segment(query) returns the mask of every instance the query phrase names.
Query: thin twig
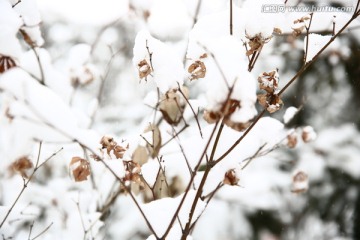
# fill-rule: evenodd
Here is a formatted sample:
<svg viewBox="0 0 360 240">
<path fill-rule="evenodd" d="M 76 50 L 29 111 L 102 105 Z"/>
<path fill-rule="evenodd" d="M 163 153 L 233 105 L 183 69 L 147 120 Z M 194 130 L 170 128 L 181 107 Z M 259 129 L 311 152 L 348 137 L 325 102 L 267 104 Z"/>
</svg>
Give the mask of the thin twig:
<svg viewBox="0 0 360 240">
<path fill-rule="evenodd" d="M 42 146 L 42 142 L 39 143 L 39 148 L 38 155 L 35 167 L 33 171 L 27 180 L 26 180 L 23 178 L 24 183 L 22 188 L 18 195 L 13 203 L 5 216 L 2 221 L 0 225 L 0 230 L 3 225 L 15 206 L 22 195 L 35 174 L 39 168 L 40 168 L 46 163 L 53 157 L 62 150 L 64 149 L 62 148 L 61 148 L 46 159 L 45 160 L 44 162 L 39 165 L 39 160 Z"/>
<path fill-rule="evenodd" d="M 18 0 L 13 6 L 12 4 L 12 8 L 15 8 L 20 2 L 21 4 L 21 0 Z"/>
<path fill-rule="evenodd" d="M 30 228 L 29 232 L 28 239 L 29 240 L 31 239 L 31 235 L 34 224 L 34 221 L 32 221 L 31 225 L 30 223 Z"/>
<path fill-rule="evenodd" d="M 233 35 L 233 0 L 230 0 L 230 35 Z"/>
<path fill-rule="evenodd" d="M 190 107 L 196 121 L 197 125 L 198 126 L 201 138 L 203 138 L 202 131 L 198 118 L 198 114 L 196 114 L 191 104 L 188 99 L 185 95 L 181 89 L 179 84 L 177 85 L 179 85 L 178 89 L 181 94 L 186 101 L 189 106 Z"/>
<path fill-rule="evenodd" d="M 40 80 L 39 82 L 43 85 L 45 85 L 45 79 L 43 66 L 40 59 L 40 56 L 36 50 L 35 47 L 31 46 L 31 48 L 35 55 L 38 63 L 40 74 Z"/>
<path fill-rule="evenodd" d="M 51 222 L 46 228 L 33 238 L 30 240 L 35 240 L 36 239 L 42 235 L 47 231 L 48 231 L 53 224 L 53 222 Z"/>
<path fill-rule="evenodd" d="M 209 53 L 209 54 L 212 58 L 213 59 L 215 64 L 219 71 L 228 89 L 230 89 L 231 88 L 227 79 L 223 70 L 220 65 L 220 64 L 215 56 L 213 52 L 209 51 L 209 49 L 204 45 L 199 42 L 197 42 L 198 45 L 202 47 L 205 51 Z"/>
<path fill-rule="evenodd" d="M 247 161 L 241 169 L 242 170 L 244 170 L 250 163 L 254 158 L 256 158 L 261 151 L 266 145 L 267 144 L 263 144 L 263 145 L 259 147 L 257 151 L 252 155 L 254 156 L 252 156 L 247 159 L 246 159 L 242 161 Z"/>
<path fill-rule="evenodd" d="M 185 226 L 185 230 L 184 228 L 183 233 L 181 240 L 186 240 L 188 235 L 190 232 L 191 222 L 195 212 L 195 209 L 197 205 L 198 201 L 201 197 L 202 192 L 204 187 L 209 173 L 212 167 L 209 163 L 213 161 L 216 150 L 219 143 L 220 138 L 224 125 L 222 121 L 218 130 L 212 149 L 211 153 L 210 158 L 207 164 L 202 178 L 200 184 L 198 188 L 193 202 L 191 208 L 189 215 L 188 221 Z"/>
<path fill-rule="evenodd" d="M 208 206 L 210 202 L 218 191 L 219 190 L 225 185 L 223 183 L 219 183 L 217 187 L 210 193 L 208 195 L 204 197 L 201 198 L 203 199 L 208 198 L 208 201 L 207 199 L 206 204 L 204 208 L 192 225 L 190 226 L 190 230 L 194 229 L 195 226 L 198 221 L 207 208 L 207 206 Z"/>
<path fill-rule="evenodd" d="M 302 67 L 287 84 L 279 91 L 278 95 L 280 96 L 296 79 L 319 57 L 321 53 L 323 53 L 328 46 L 347 28 L 353 20 L 354 20 L 360 15 L 358 14 L 354 14 L 346 24 L 333 36 L 331 38 L 317 53 L 311 60 L 305 63 Z M 360 2 L 359 0 L 358 3 Z"/>
<path fill-rule="evenodd" d="M 354 14 L 348 22 L 330 39 L 328 43 L 323 46 L 313 58 L 313 59 L 308 62 L 306 62 L 303 66 L 294 76 L 279 92 L 278 95 L 279 96 L 304 72 L 319 56 L 343 31 L 347 28 L 353 20 L 357 18 L 359 14 Z M 216 164 L 226 157 L 242 140 L 249 132 L 264 114 L 265 114 L 266 110 L 264 109 L 256 118 L 252 124 L 250 126 L 238 140 L 220 157 L 215 161 Z M 360 2 L 359 0 L 358 3 Z"/>
<path fill-rule="evenodd" d="M 76 205 L 80 218 L 81 223 L 83 230 L 84 234 L 83 236 L 83 240 L 86 240 L 87 231 L 86 230 L 84 221 L 81 210 L 80 205 L 80 193 L 78 193 L 78 201 L 74 201 Z"/>
<path fill-rule="evenodd" d="M 145 214 L 140 205 L 131 191 L 122 180 L 122 179 L 117 176 L 117 175 L 109 165 L 102 159 L 99 161 L 103 163 L 103 164 L 112 174 L 120 183 L 124 188 L 131 198 L 140 212 L 148 227 L 153 234 L 158 240 L 158 236 L 148 219 Z"/>
<path fill-rule="evenodd" d="M 105 85 L 106 81 L 108 78 L 112 65 L 112 63 L 117 55 L 124 49 L 122 48 L 113 53 L 112 54 L 106 66 L 105 73 L 105 75 L 101 77 L 101 79 L 100 86 L 98 90 L 97 97 L 98 105 L 96 109 L 92 114 L 90 118 L 90 123 L 88 127 L 89 128 L 91 128 L 93 125 L 95 121 L 96 115 L 98 111 L 98 109 L 101 103 L 102 103 Z"/>
<path fill-rule="evenodd" d="M 313 17 L 313 13 L 310 14 L 310 19 L 309 24 L 307 27 L 305 24 L 306 34 L 306 39 L 305 48 L 304 59 L 304 63 L 306 63 L 307 58 L 308 54 L 309 40 L 310 29 Z"/>
<path fill-rule="evenodd" d="M 213 137 L 217 128 L 219 122 L 216 122 L 211 134 L 205 147 L 202 153 L 198 162 L 193 171 L 193 173 L 187 186 L 184 192 L 184 194 L 169 224 L 167 229 L 161 239 L 165 239 L 169 232 L 179 213 L 181 208 L 182 208 L 184 201 L 192 185 L 196 175 L 196 173 L 198 170 L 201 164 L 202 160 L 206 154 L 207 151 Z"/>
<path fill-rule="evenodd" d="M 264 114 L 265 114 L 266 110 L 264 109 L 255 119 L 252 123 L 246 130 L 243 134 L 229 149 L 216 160 L 214 161 L 214 165 L 215 165 L 225 158 L 239 143 L 243 140 L 252 129 L 257 123 Z"/>
</svg>

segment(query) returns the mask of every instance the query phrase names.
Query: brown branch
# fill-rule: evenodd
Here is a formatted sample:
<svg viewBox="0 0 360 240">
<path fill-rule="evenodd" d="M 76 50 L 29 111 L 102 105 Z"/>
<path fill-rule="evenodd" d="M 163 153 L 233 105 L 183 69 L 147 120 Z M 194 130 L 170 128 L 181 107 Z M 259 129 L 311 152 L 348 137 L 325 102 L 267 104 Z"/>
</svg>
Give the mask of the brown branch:
<svg viewBox="0 0 360 240">
<path fill-rule="evenodd" d="M 225 158 L 239 143 L 243 140 L 252 129 L 257 123 L 264 114 L 265 114 L 266 110 L 264 109 L 255 119 L 252 123 L 246 130 L 243 134 L 229 149 L 216 160 L 212 163 L 215 165 Z"/>
<path fill-rule="evenodd" d="M 168 234 L 169 233 L 172 226 L 175 221 L 176 220 L 181 208 L 182 208 L 184 201 L 192 185 L 197 172 L 201 164 L 202 160 L 206 154 L 207 151 L 213 137 L 217 128 L 219 122 L 216 122 L 211 134 L 205 147 L 202 153 L 198 162 L 193 171 L 193 173 L 187 186 L 184 192 L 184 194 L 171 220 L 167 229 L 164 234 L 160 239 L 165 239 Z"/>
<path fill-rule="evenodd" d="M 305 24 L 306 34 L 306 39 L 305 48 L 304 59 L 304 63 L 306 63 L 306 61 L 308 53 L 309 39 L 310 29 L 313 17 L 313 13 L 310 14 L 310 19 L 309 24 L 307 27 Z"/>
<path fill-rule="evenodd" d="M 20 2 L 21 4 L 21 0 L 18 0 L 13 6 L 12 4 L 12 8 L 15 8 Z"/>
<path fill-rule="evenodd" d="M 359 13 L 355 14 L 354 14 L 346 24 L 333 36 L 331 38 L 317 53 L 311 60 L 305 63 L 302 67 L 287 84 L 279 91 L 278 95 L 280 96 L 298 77 L 319 57 L 321 53 L 323 53 L 328 46 L 347 28 L 353 20 L 355 20 L 359 15 Z M 360 2 L 359 0 L 358 3 Z"/>
<path fill-rule="evenodd" d="M 100 159 L 100 162 L 111 172 L 114 177 L 118 180 L 125 190 L 129 195 L 135 204 L 139 211 L 145 221 L 147 226 L 157 239 L 158 239 L 158 236 L 148 219 L 145 214 L 140 205 L 131 191 L 122 180 L 111 168 L 103 159 Z"/>
<path fill-rule="evenodd" d="M 216 150 L 219 143 L 220 138 L 224 125 L 222 121 L 218 130 L 212 149 L 211 153 L 210 158 L 206 166 L 205 171 L 197 191 L 190 211 L 188 221 L 185 226 L 185 230 L 184 228 L 183 233 L 181 240 L 186 240 L 186 239 L 190 232 L 191 228 L 191 222 L 195 212 L 195 209 L 197 205 L 198 201 L 201 197 L 202 192 L 204 187 L 209 173 L 212 167 L 211 162 L 213 161 Z"/>
</svg>

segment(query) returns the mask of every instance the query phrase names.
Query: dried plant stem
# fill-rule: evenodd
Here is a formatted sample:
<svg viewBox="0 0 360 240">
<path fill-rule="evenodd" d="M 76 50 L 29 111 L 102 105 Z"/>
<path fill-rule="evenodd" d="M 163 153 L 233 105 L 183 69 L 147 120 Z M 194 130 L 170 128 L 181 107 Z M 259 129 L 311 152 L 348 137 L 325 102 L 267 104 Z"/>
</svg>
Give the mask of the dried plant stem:
<svg viewBox="0 0 360 240">
<path fill-rule="evenodd" d="M 265 114 L 266 110 L 264 109 L 258 115 L 252 123 L 246 130 L 243 134 L 229 149 L 216 160 L 214 161 L 214 165 L 215 165 L 225 158 L 231 151 L 242 141 L 253 128 L 264 114 Z"/>
<path fill-rule="evenodd" d="M 256 62 L 257 62 L 259 56 L 262 50 L 263 46 L 261 46 L 260 49 L 254 52 L 249 62 L 248 69 L 249 73 L 250 72 L 252 71 L 254 67 Z"/>
<path fill-rule="evenodd" d="M 280 90 L 278 94 L 279 96 L 298 78 L 312 63 L 319 57 L 322 52 L 324 52 L 327 47 L 351 24 L 351 22 L 354 20 L 359 16 L 359 12 L 356 12 L 344 26 L 333 36 L 331 38 L 317 53 L 311 60 L 305 63 L 302 67 L 287 84 Z M 360 2 L 359 0 L 358 3 Z"/>
<path fill-rule="evenodd" d="M 31 46 L 31 48 L 35 55 L 38 63 L 40 74 L 40 80 L 39 82 L 43 85 L 45 85 L 45 78 L 43 66 L 40 59 L 40 56 L 35 47 Z"/>
<path fill-rule="evenodd" d="M 21 0 L 18 0 L 13 6 L 12 4 L 12 8 L 15 8 L 20 2 L 21 4 Z"/>
<path fill-rule="evenodd" d="M 196 121 L 197 125 L 199 129 L 200 136 L 203 138 L 202 131 L 199 121 L 198 116 L 199 115 L 195 113 L 194 109 L 188 99 L 183 92 L 180 87 L 179 85 L 178 89 L 181 94 L 191 109 L 192 112 Z"/>
<path fill-rule="evenodd" d="M 35 237 L 31 238 L 30 239 L 31 235 L 31 231 L 34 225 L 34 222 L 33 222 L 30 227 L 29 237 L 28 240 L 34 240 L 41 236 L 42 235 L 48 230 L 49 230 L 49 229 L 54 223 L 52 222 L 43 230 L 37 235 Z"/>
<path fill-rule="evenodd" d="M 102 159 L 100 160 L 104 165 L 112 174 L 120 183 L 124 188 L 131 198 L 140 212 L 148 227 L 153 234 L 158 240 L 158 236 L 148 219 L 142 209 L 140 205 L 131 191 L 122 180 L 122 179 L 117 176 L 117 175 L 106 162 Z"/>
<path fill-rule="evenodd" d="M 188 220 L 183 230 L 183 234 L 181 238 L 181 240 L 186 240 L 186 239 L 190 232 L 191 228 L 191 222 L 195 212 L 195 209 L 203 191 L 203 186 L 204 188 L 209 173 L 213 165 L 210 163 L 213 161 L 216 150 L 219 143 L 220 138 L 224 125 L 222 121 L 218 130 L 212 149 L 209 161 L 208 162 L 205 169 L 204 174 L 201 180 L 200 184 L 198 188 L 193 202 L 191 208 Z"/>
<path fill-rule="evenodd" d="M 164 234 L 160 239 L 166 239 L 166 237 L 170 231 L 170 230 L 178 215 L 186 197 L 189 192 L 190 189 L 193 184 L 194 178 L 195 180 L 196 173 L 198 170 L 201 164 L 202 160 L 206 154 L 207 151 L 210 145 L 212 139 L 216 131 L 219 122 L 216 122 L 211 134 L 203 151 L 198 162 L 193 171 L 189 182 L 184 192 L 184 194 L 168 226 Z"/>
<path fill-rule="evenodd" d="M 216 186 L 215 190 L 210 193 L 206 196 L 201 197 L 202 200 L 208 198 L 206 202 L 206 204 L 204 208 L 200 214 L 194 222 L 195 223 L 192 223 L 190 227 L 190 232 L 193 229 L 200 218 L 205 211 L 209 203 L 218 191 L 219 190 L 225 185 L 223 183 L 219 183 L 217 187 Z"/>
<path fill-rule="evenodd" d="M 312 64 L 329 45 L 347 28 L 353 20 L 354 20 L 359 16 L 360 12 L 358 10 L 343 27 L 329 40 L 329 42 L 324 45 L 310 61 L 305 63 L 301 68 L 285 86 L 280 90 L 278 94 L 279 96 L 284 93 L 295 80 Z M 265 113 L 267 109 L 263 109 L 260 113 L 255 119 L 253 123 L 250 126 L 238 140 L 222 155 L 215 161 L 215 165 L 216 164 L 226 157 L 246 136 L 256 124 Z M 357 2 L 359 3 L 360 1 L 360 0 Z"/>
<path fill-rule="evenodd" d="M 120 49 L 115 52 L 112 53 L 110 58 L 106 66 L 105 72 L 104 76 L 101 76 L 101 80 L 99 90 L 98 88 L 97 96 L 98 106 L 91 116 L 90 117 L 90 122 L 88 128 L 91 128 L 93 125 L 95 121 L 96 115 L 98 111 L 99 106 L 101 103 L 103 99 L 104 90 L 106 81 L 107 80 L 111 69 L 112 63 L 117 55 L 124 49 Z M 74 96 L 71 96 L 71 100 L 73 97 Z M 75 89 L 74 92 L 76 89 L 75 87 Z"/>
<path fill-rule="evenodd" d="M 306 39 L 305 48 L 304 59 L 304 63 L 306 63 L 307 55 L 308 55 L 309 39 L 310 29 L 313 17 L 313 13 L 310 14 L 310 18 L 309 25 L 307 26 L 305 26 L 306 32 Z"/>
<path fill-rule="evenodd" d="M 0 224 L 0 230 L 1 228 L 9 216 L 15 206 L 27 187 L 29 183 L 32 179 L 35 174 L 39 168 L 40 168 L 46 163 L 53 157 L 60 152 L 63 148 L 60 149 L 54 153 L 46 159 L 45 159 L 43 163 L 39 164 L 40 155 L 42 146 L 42 142 L 39 143 L 39 148 L 37 160 L 33 171 L 27 180 L 26 180 L 23 178 L 24 183 L 22 188 L 15 200 L 8 211 L 4 218 Z"/>
<path fill-rule="evenodd" d="M 230 35 L 233 35 L 233 0 L 230 0 Z"/>
</svg>

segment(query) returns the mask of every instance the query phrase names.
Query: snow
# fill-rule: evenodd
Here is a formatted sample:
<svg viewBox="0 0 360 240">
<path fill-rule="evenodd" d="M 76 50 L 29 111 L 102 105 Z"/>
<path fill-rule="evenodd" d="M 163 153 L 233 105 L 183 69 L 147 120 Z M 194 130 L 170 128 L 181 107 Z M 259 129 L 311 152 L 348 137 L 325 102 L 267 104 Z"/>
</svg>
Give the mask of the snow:
<svg viewBox="0 0 360 240">
<path fill-rule="evenodd" d="M 157 124 L 164 143 L 185 126 L 182 120 L 176 128 L 161 120 L 161 113 L 154 111 L 162 94 L 183 84 L 189 88 L 189 101 L 198 115 L 198 122 L 202 130 L 201 137 L 191 109 L 187 106 L 183 115 L 187 128 L 160 150 L 161 163 L 156 159 L 149 159 L 141 166 L 141 175 L 153 187 L 160 167 L 166 171 L 165 177 L 175 194 L 165 198 L 153 200 L 131 185 L 134 195 L 159 237 L 164 233 L 183 196 L 193 169 L 199 162 L 214 127 L 202 119 L 203 109 L 219 111 L 229 93 L 229 87 L 235 86 L 229 98 L 240 101 L 240 107 L 229 117 L 232 122 L 250 122 L 256 115 L 256 77 L 265 70 L 279 68 L 285 80 L 295 70 L 284 58 L 288 52 L 292 61 L 299 56 L 295 50 L 303 49 L 303 39 L 280 38 L 266 44 L 252 72 L 247 72 L 248 60 L 244 45 L 251 37 L 276 38 L 272 28 L 279 27 L 287 33 L 291 33 L 291 23 L 300 15 L 295 13 L 273 14 L 260 12 L 262 4 L 283 4 L 283 1 L 234 1 L 234 36 L 229 35 L 229 0 L 202 0 L 197 22 L 192 30 L 193 18 L 198 1 L 185 0 L 85 1 L 23 1 L 13 8 L 7 3 L 16 4 L 16 0 L 0 0 L 0 54 L 13 57 L 19 67 L 0 74 L 0 107 L 3 114 L 0 118 L 0 169 L 0 203 L 0 222 L 23 186 L 22 177 L 7 169 L 19 156 L 28 155 L 33 162 L 37 159 L 39 140 L 43 141 L 40 163 L 61 147 L 65 148 L 39 169 L 22 196 L 1 231 L 5 238 L 29 239 L 27 223 L 35 221 L 33 233 L 39 233 L 54 221 L 50 229 L 43 235 L 43 239 L 98 239 L 106 237 L 115 239 L 156 238 L 149 230 L 134 202 L 128 194 L 119 191 L 119 182 L 103 164 L 90 158 L 92 153 L 100 155 L 99 139 L 107 133 L 117 139 L 129 139 L 130 147 L 123 159 L 132 160 L 131 152 L 139 145 L 145 146 L 153 141 L 152 131 L 141 133 L 151 123 Z M 272 150 L 278 147 L 286 148 L 286 140 L 289 130 L 284 128 L 299 110 L 289 106 L 283 117 L 283 123 L 274 118 L 282 116 L 262 117 L 234 150 L 211 169 L 201 195 L 209 194 L 221 183 L 229 170 L 234 170 L 239 186 L 224 185 L 206 206 L 206 200 L 199 199 L 192 222 L 202 215 L 188 239 L 250 239 L 257 236 L 295 239 L 299 236 L 323 238 L 323 228 L 329 230 L 329 239 L 340 235 L 336 225 L 324 222 L 315 214 L 299 220 L 299 227 L 292 236 L 294 216 L 306 208 L 309 198 L 317 194 L 327 198 L 336 188 L 328 179 L 333 171 L 352 179 L 359 179 L 360 173 L 359 157 L 360 139 L 355 124 L 336 124 L 346 117 L 346 105 L 352 98 L 352 89 L 339 80 L 348 78 L 341 64 L 352 55 L 348 37 L 330 45 L 326 52 L 330 54 L 337 91 L 331 91 L 327 87 L 314 101 L 310 95 L 306 105 L 320 107 L 331 99 L 330 107 L 322 110 L 320 121 L 311 116 L 303 120 L 316 128 L 298 126 L 295 132 L 303 135 L 304 141 L 299 141 L 296 149 Z M 260 210 L 270 212 L 290 227 L 280 236 L 272 236 L 254 231 L 248 217 Z M 182 234 L 179 220 L 184 227 L 188 221 L 190 210 L 204 172 L 198 171 L 184 204 L 166 239 L 178 240 Z M 73 156 L 90 159 L 91 179 L 76 184 L 69 175 L 69 163 Z M 222 156 L 244 134 L 224 125 L 213 160 Z M 292 194 L 292 169 L 304 171 L 309 178 L 309 195 Z M 332 30 L 333 13 L 314 13 L 311 31 Z M 121 179 L 125 174 L 123 161 L 105 153 L 104 162 Z M 189 81 L 188 66 L 196 61 L 202 61 L 206 67 L 205 77 Z M 311 34 L 309 44 L 309 61 L 330 36 Z M 17 33 L 23 23 L 36 26 L 24 28 L 35 43 L 32 50 Z M 108 65 L 109 71 L 102 98 L 98 98 L 100 79 Z M 350 18 L 350 14 L 336 13 L 336 31 Z M 213 138 L 200 165 L 204 167 L 216 142 Z M 109 49 L 121 50 L 109 66 Z M 46 45 L 43 45 L 39 22 L 46 32 Z M 94 52 L 92 43 L 103 29 Z M 120 20 L 106 29 L 101 28 L 116 19 Z M 39 56 L 43 71 L 42 75 L 34 50 Z M 79 85 L 75 87 L 71 79 L 77 78 Z M 100 210 L 110 202 L 110 209 Z M 329 123 L 336 123 L 335 127 L 329 129 Z M 90 229 L 85 236 L 83 226 Z M 353 30 L 354 41 L 359 37 Z M 37 3 L 41 11 L 41 17 L 37 9 Z M 360 25 L 356 20 L 352 26 Z M 255 153 L 262 156 L 252 158 Z"/>
<path fill-rule="evenodd" d="M 21 52 L 21 47 L 19 42 L 16 36 L 16 34 L 22 24 L 21 20 L 14 10 L 12 8 L 8 1 L 4 0 L 0 0 L 0 30 L 1 28 L 0 35 L 0 55 L 12 57 L 16 59 L 20 56 Z"/>
<path fill-rule="evenodd" d="M 145 59 L 152 72 L 146 77 L 150 79 L 154 79 L 155 83 L 162 93 L 166 93 L 168 90 L 179 87 L 178 86 L 179 83 L 180 87 L 183 83 L 184 72 L 183 65 L 180 58 L 176 52 L 164 43 L 156 39 L 149 34 L 146 30 L 141 30 L 137 35 L 133 51 L 133 64 L 137 71 L 139 71 L 139 63 Z M 151 53 L 151 59 L 149 58 Z"/>
<path fill-rule="evenodd" d="M 168 224 L 173 216 L 180 202 L 184 195 L 182 194 L 175 198 L 163 198 L 141 206 L 145 214 L 157 235 L 162 236 L 165 232 L 167 228 Z M 196 191 L 190 190 L 187 195 L 181 209 L 179 213 L 179 220 L 184 227 L 189 220 L 189 216 L 190 210 L 192 206 L 193 200 L 196 195 Z M 181 236 L 181 230 L 179 224 L 175 221 L 174 225 L 171 229 L 169 235 L 169 239 L 179 239 Z M 192 222 L 193 223 L 201 213 L 205 206 L 205 203 L 201 200 L 199 200 L 196 207 L 193 215 Z"/>
<path fill-rule="evenodd" d="M 147 183 L 150 187 L 153 187 L 156 181 L 156 177 L 157 178 L 160 166 L 158 161 L 153 159 L 151 160 L 150 160 L 141 167 L 141 171 L 142 175 Z"/>
<path fill-rule="evenodd" d="M 298 111 L 299 110 L 295 107 L 292 106 L 287 108 L 284 115 L 283 114 L 283 118 L 284 124 L 288 124 L 294 117 Z"/>
<path fill-rule="evenodd" d="M 38 5 L 40 10 L 45 17 L 50 18 L 59 18 L 67 20 L 79 25 L 84 24 L 89 24 L 93 26 L 99 26 L 107 24 L 119 18 L 124 15 L 128 11 L 129 7 L 129 1 L 125 0 L 120 1 L 114 0 L 93 1 L 81 0 L 74 1 L 68 0 L 57 1 L 37 0 Z"/>
<path fill-rule="evenodd" d="M 245 28 L 246 34 L 250 39 L 256 36 L 260 36 L 264 39 L 271 38 L 272 34 L 275 27 L 281 29 L 284 21 L 283 13 L 279 12 L 274 13 L 262 12 L 264 7 L 264 6 L 268 6 L 272 4 L 275 5 L 282 5 L 283 1 L 278 0 L 266 1 L 268 0 L 255 1 L 247 0 L 243 6 L 244 10 L 249 14 L 246 15 L 246 19 Z"/>
<path fill-rule="evenodd" d="M 77 126 L 77 120 L 72 111 L 58 95 L 48 88 L 42 85 L 21 69 L 16 69 L 6 72 L 0 79 L 0 88 L 10 93 L 20 101 L 30 108 L 32 112 L 48 126 L 51 128 L 58 129 L 59 133 L 67 137 L 76 139 L 80 141 L 95 152 L 100 138 L 94 132 L 81 129 Z"/>
<path fill-rule="evenodd" d="M 236 100 L 240 101 L 241 107 L 232 115 L 231 120 L 238 122 L 245 122 L 254 117 L 256 113 L 255 107 L 256 95 L 256 84 L 253 75 L 247 71 L 247 64 L 245 58 L 245 50 L 241 42 L 234 37 L 230 36 L 223 37 L 211 38 L 207 40 L 203 39 L 200 43 L 196 42 L 198 38 L 190 38 L 189 49 L 187 55 L 188 58 L 195 59 L 207 52 L 208 57 L 203 60 L 206 66 L 206 76 L 201 80 L 206 90 L 208 103 L 205 109 L 217 112 L 222 106 L 228 95 L 230 87 L 234 85 L 232 93 L 230 98 Z"/>
<path fill-rule="evenodd" d="M 306 62 L 307 62 L 311 61 L 320 50 L 329 42 L 332 37 L 333 36 L 325 36 L 318 34 L 313 33 L 309 34 L 309 37 L 305 37 L 304 42 L 304 50 L 306 54 Z M 307 43 L 308 40 L 308 45 Z"/>
<path fill-rule="evenodd" d="M 192 19 L 188 12 L 183 0 L 154 0 L 153 4 L 149 11 L 150 15 L 148 19 L 148 25 L 150 33 L 155 37 L 162 40 L 180 40 L 186 36 L 187 31 L 189 31 L 192 24 Z"/>
</svg>

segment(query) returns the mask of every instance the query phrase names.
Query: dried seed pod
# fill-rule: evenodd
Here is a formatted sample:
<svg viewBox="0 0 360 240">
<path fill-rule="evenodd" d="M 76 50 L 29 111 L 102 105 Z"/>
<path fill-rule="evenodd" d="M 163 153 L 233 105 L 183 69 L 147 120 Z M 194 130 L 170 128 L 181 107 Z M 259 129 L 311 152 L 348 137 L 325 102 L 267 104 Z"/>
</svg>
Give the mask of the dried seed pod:
<svg viewBox="0 0 360 240">
<path fill-rule="evenodd" d="M 206 74 L 206 68 L 205 64 L 201 61 L 197 60 L 189 66 L 188 71 L 191 75 L 190 80 L 196 80 L 200 78 L 204 78 Z"/>
<path fill-rule="evenodd" d="M 138 63 L 138 71 L 139 77 L 140 79 L 145 78 L 150 74 L 151 74 L 152 70 L 151 65 L 144 59 Z"/>
<path fill-rule="evenodd" d="M 91 173 L 90 169 L 90 165 L 89 161 L 86 160 L 79 157 L 73 157 L 71 161 L 69 166 L 75 181 L 77 182 L 81 181 L 85 181 L 90 174 Z"/>
<path fill-rule="evenodd" d="M 307 191 L 309 187 L 309 180 L 307 174 L 302 171 L 298 170 L 293 174 L 292 181 L 292 192 L 297 193 L 302 193 Z"/>
<path fill-rule="evenodd" d="M 278 70 L 277 69 L 269 72 L 263 72 L 263 73 L 259 75 L 258 80 L 259 84 L 259 88 L 264 90 L 269 93 L 274 93 L 277 88 L 278 88 L 279 78 Z"/>
<path fill-rule="evenodd" d="M 12 68 L 17 66 L 14 59 L 10 57 L 6 56 L 4 56 L 0 54 L 0 73 L 3 73 L 8 70 Z"/>
<path fill-rule="evenodd" d="M 290 132 L 287 136 L 287 146 L 290 148 L 295 148 L 297 144 L 297 133 L 294 131 Z"/>
<path fill-rule="evenodd" d="M 231 186 L 238 185 L 239 179 L 237 176 L 235 169 L 232 169 L 228 170 L 225 174 L 225 176 L 223 182 L 224 184 L 231 185 Z"/>
<path fill-rule="evenodd" d="M 317 135 L 313 128 L 311 126 L 307 126 L 302 129 L 302 133 L 301 136 L 304 142 L 307 143 L 316 139 Z"/>
<path fill-rule="evenodd" d="M 26 156 L 25 156 L 18 158 L 16 161 L 11 164 L 11 169 L 16 172 L 20 174 L 23 178 L 29 178 L 34 168 L 33 164 L 30 159 Z"/>
</svg>

